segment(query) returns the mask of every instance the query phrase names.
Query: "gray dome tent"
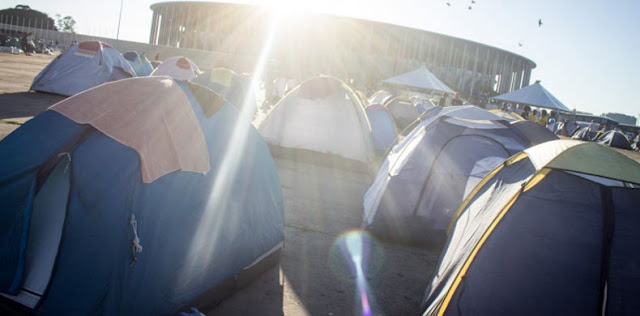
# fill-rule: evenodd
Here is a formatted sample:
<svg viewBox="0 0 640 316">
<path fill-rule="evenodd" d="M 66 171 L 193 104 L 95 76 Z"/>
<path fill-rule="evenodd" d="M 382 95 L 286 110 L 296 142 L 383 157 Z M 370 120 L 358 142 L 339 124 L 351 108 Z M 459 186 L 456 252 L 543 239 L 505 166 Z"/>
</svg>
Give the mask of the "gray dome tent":
<svg viewBox="0 0 640 316">
<path fill-rule="evenodd" d="M 530 146 L 529 140 L 505 120 L 483 109 L 473 106 L 462 106 L 458 107 L 434 107 L 421 117 L 423 121 L 401 142 L 392 149 L 378 171 L 377 177 L 365 195 L 364 202 L 363 227 L 382 237 L 401 242 L 421 244 L 443 242 L 445 238 L 445 231 L 456 209 L 471 189 L 491 170 L 512 155 Z"/>
</svg>

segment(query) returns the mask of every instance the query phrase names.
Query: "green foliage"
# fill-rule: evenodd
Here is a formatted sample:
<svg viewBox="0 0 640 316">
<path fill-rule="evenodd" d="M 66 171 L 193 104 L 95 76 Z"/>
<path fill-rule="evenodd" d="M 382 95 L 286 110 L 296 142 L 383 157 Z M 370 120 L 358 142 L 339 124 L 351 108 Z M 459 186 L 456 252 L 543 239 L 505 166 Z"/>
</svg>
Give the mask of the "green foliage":
<svg viewBox="0 0 640 316">
<path fill-rule="evenodd" d="M 76 21 L 70 16 L 61 17 L 60 13 L 55 15 L 57 22 L 57 26 L 59 30 L 59 31 L 66 32 L 75 33 L 75 29 Z"/>
</svg>

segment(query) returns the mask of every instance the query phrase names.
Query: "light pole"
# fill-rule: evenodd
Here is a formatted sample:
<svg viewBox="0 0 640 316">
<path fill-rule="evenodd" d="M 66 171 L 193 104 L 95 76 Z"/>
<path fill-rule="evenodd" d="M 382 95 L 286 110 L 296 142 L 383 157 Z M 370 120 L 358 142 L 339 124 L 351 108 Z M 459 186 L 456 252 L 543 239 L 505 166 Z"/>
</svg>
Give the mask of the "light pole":
<svg viewBox="0 0 640 316">
<path fill-rule="evenodd" d="M 120 10 L 119 15 L 117 31 L 116 39 L 119 39 L 119 32 L 121 19 L 123 6 L 123 0 L 121 0 Z"/>
</svg>

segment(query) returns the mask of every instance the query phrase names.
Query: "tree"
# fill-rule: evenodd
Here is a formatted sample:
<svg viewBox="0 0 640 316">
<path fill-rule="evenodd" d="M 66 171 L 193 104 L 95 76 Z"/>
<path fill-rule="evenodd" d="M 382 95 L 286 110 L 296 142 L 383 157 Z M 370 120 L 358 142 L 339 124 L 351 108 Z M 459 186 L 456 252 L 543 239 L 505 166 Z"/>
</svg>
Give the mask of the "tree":
<svg viewBox="0 0 640 316">
<path fill-rule="evenodd" d="M 55 16 L 57 20 L 57 26 L 60 31 L 65 32 L 75 33 L 75 27 L 76 21 L 70 16 L 61 17 L 60 14 L 56 14 Z"/>
</svg>

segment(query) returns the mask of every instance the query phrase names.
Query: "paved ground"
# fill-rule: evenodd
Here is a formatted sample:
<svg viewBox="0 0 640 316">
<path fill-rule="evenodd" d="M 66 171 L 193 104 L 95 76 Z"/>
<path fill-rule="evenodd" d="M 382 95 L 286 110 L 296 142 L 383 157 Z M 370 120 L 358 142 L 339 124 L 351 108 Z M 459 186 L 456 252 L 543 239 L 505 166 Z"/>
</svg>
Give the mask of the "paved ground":
<svg viewBox="0 0 640 316">
<path fill-rule="evenodd" d="M 368 175 L 362 173 L 330 168 L 293 160 L 277 159 L 285 206 L 286 240 L 280 266 L 270 270 L 256 281 L 224 301 L 207 314 L 214 315 L 342 315 L 361 314 L 361 304 L 356 287 L 353 262 L 345 250 L 345 236 L 359 227 L 362 214 L 362 199 L 370 180 Z M 363 269 L 366 275 L 368 299 L 374 314 L 399 315 L 417 314 L 428 281 L 438 259 L 439 250 L 414 248 L 382 243 L 369 236 L 364 236 L 364 242 Z M 38 55 L 33 56 L 0 54 L 0 139 L 29 119 L 65 97 L 54 95 L 27 91 L 34 77 L 54 57 Z"/>
</svg>

